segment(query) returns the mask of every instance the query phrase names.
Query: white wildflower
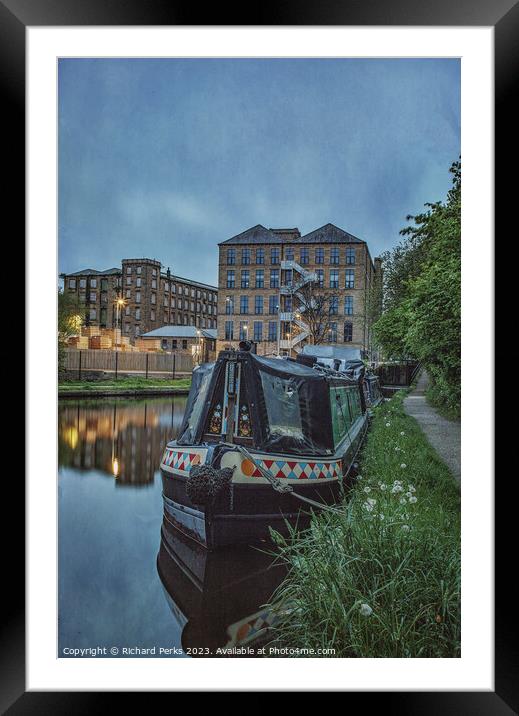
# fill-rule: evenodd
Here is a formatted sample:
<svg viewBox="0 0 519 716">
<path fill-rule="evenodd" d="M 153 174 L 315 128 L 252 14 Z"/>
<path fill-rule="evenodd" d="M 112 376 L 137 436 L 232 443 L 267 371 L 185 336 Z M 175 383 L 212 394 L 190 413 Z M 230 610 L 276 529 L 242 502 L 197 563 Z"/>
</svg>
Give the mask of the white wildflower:
<svg viewBox="0 0 519 716">
<path fill-rule="evenodd" d="M 403 469 L 404 469 L 408 466 L 404 463 L 403 463 L 399 466 Z"/>
<path fill-rule="evenodd" d="M 408 486 L 408 490 L 413 493 L 417 491 L 416 490 L 414 486 L 410 484 Z"/>
<path fill-rule="evenodd" d="M 405 434 L 404 430 L 403 432 L 402 430 L 400 433 L 401 436 L 404 436 Z"/>
<path fill-rule="evenodd" d="M 363 508 L 368 512 L 372 512 L 376 503 L 376 500 L 372 498 L 368 498 L 363 504 Z"/>
<path fill-rule="evenodd" d="M 385 491 L 387 487 L 387 485 L 383 483 L 379 483 L 379 486 L 382 491 Z"/>
<path fill-rule="evenodd" d="M 406 502 L 407 502 L 405 497 L 402 497 L 399 502 L 400 502 L 401 505 L 406 504 Z"/>
<path fill-rule="evenodd" d="M 410 527 L 408 526 L 410 525 L 404 524 L 401 529 L 406 532 L 409 531 Z"/>
<path fill-rule="evenodd" d="M 391 490 L 392 493 L 395 494 L 399 492 L 402 492 L 403 490 L 402 486 L 399 484 L 394 484 Z"/>
<path fill-rule="evenodd" d="M 382 522 L 385 518 L 384 514 L 380 513 L 379 516 L 379 518 Z"/>
<path fill-rule="evenodd" d="M 408 491 L 405 496 L 409 498 L 413 497 L 412 496 L 412 492 Z"/>
<path fill-rule="evenodd" d="M 386 427 L 390 427 L 391 423 L 390 422 L 386 422 Z"/>
<path fill-rule="evenodd" d="M 362 603 L 359 610 L 362 616 L 369 616 L 373 613 L 373 609 L 367 604 L 366 603 Z"/>
<path fill-rule="evenodd" d="M 417 498 L 414 496 L 413 496 L 409 498 L 409 502 L 411 503 L 415 503 L 417 502 Z"/>
<path fill-rule="evenodd" d="M 371 488 L 368 486 L 367 485 L 364 489 L 364 492 L 367 493 L 371 492 Z"/>
</svg>

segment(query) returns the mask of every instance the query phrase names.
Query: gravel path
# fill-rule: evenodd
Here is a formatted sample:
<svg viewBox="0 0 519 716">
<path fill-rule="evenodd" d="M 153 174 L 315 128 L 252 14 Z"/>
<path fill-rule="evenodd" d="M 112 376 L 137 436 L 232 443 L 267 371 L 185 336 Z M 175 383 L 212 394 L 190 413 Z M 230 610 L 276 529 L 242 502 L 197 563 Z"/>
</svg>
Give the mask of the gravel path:
<svg viewBox="0 0 519 716">
<path fill-rule="evenodd" d="M 431 444 L 449 468 L 457 481 L 460 481 L 461 473 L 461 424 L 447 419 L 438 414 L 435 409 L 426 402 L 425 392 L 429 380 L 426 372 L 422 371 L 415 390 L 404 399 L 404 408 L 409 415 L 416 419 Z"/>
</svg>

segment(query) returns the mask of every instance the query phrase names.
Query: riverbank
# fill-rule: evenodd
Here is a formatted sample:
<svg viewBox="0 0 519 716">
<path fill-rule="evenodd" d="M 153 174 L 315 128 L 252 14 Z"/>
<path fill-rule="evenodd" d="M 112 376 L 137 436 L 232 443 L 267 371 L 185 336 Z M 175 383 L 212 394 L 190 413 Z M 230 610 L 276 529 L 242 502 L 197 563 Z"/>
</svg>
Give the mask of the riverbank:
<svg viewBox="0 0 519 716">
<path fill-rule="evenodd" d="M 133 396 L 188 395 L 191 383 L 191 378 L 173 379 L 163 379 L 135 377 L 121 377 L 116 380 L 112 379 L 89 381 L 66 381 L 58 383 L 58 398 L 77 398 L 86 397 L 93 398 L 102 397 Z"/>
<path fill-rule="evenodd" d="M 314 517 L 310 530 L 290 543 L 280 540 L 281 555 L 290 567 L 289 576 L 277 592 L 274 605 L 291 605 L 277 627 L 277 640 L 284 645 L 302 648 L 334 648 L 336 657 L 460 657 L 460 489 L 448 468 L 429 443 L 416 421 L 405 413 L 401 393 L 377 409 L 361 459 L 360 473 L 339 514 L 326 512 Z"/>
</svg>

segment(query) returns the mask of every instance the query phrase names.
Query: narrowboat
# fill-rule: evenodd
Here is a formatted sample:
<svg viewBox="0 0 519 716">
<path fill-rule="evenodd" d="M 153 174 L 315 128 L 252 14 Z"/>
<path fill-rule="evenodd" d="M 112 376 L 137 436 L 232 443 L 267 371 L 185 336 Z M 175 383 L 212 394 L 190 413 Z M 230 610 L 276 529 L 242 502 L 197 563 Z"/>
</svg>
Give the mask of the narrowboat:
<svg viewBox="0 0 519 716">
<path fill-rule="evenodd" d="M 352 476 L 352 468 L 368 427 L 369 411 L 363 365 L 340 371 L 316 363 L 307 366 L 309 356 L 299 355 L 296 360 L 257 356 L 248 342 L 242 342 L 238 351 L 221 351 L 215 363 L 202 364 L 193 371 L 191 388 L 179 437 L 166 445 L 160 464 L 165 515 L 171 524 L 209 550 L 235 543 L 249 543 L 269 537 L 271 528 L 285 536 L 292 528 L 303 529 L 308 526 L 312 511 L 336 503 Z"/>
</svg>

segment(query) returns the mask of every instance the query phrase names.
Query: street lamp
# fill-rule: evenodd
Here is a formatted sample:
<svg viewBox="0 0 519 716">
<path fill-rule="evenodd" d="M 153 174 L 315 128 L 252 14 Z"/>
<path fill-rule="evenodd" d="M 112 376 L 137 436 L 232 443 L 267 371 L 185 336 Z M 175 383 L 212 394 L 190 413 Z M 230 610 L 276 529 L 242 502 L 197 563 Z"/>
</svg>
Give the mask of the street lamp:
<svg viewBox="0 0 519 716">
<path fill-rule="evenodd" d="M 115 350 L 117 351 L 118 346 L 121 340 L 118 341 L 117 333 L 119 321 L 119 316 L 123 306 L 125 305 L 125 300 L 119 296 L 116 301 L 116 310 L 115 333 Z M 122 314 L 121 316 L 121 335 L 122 333 Z"/>
</svg>

